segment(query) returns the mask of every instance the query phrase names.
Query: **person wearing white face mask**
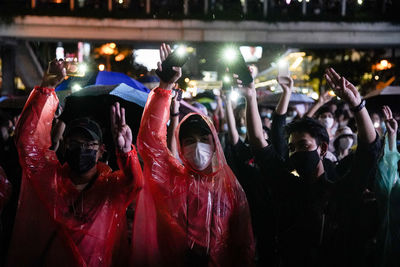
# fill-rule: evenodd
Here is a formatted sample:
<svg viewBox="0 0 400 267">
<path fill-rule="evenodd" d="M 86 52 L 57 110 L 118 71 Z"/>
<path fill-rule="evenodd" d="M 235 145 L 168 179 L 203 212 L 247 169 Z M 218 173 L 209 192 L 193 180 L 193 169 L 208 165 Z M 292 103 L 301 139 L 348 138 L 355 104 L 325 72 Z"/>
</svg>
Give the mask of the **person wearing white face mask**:
<svg viewBox="0 0 400 267">
<path fill-rule="evenodd" d="M 166 125 L 169 118 L 169 108 L 174 85 L 181 75 L 181 68 L 173 67 L 175 74 L 168 82 L 161 79 L 159 87 L 150 92 L 142 118 L 137 141 L 138 150 L 143 159 L 145 183 L 142 194 L 138 198 L 138 207 L 135 211 L 135 220 L 143 221 L 143 228 L 133 230 L 132 242 L 133 246 L 132 257 L 134 266 L 252 266 L 254 257 L 254 245 L 249 208 L 245 194 L 232 171 L 227 164 L 214 126 L 209 118 L 198 113 L 192 113 L 185 116 L 175 130 L 176 145 L 180 160 L 170 152 L 166 143 Z M 170 46 L 163 44 L 160 49 L 160 57 L 163 62 L 171 52 Z M 159 72 L 164 70 L 159 62 Z"/>
<path fill-rule="evenodd" d="M 335 150 L 335 154 L 338 160 L 339 161 L 348 156 L 351 150 L 351 148 L 354 144 L 355 139 L 355 135 L 349 127 L 345 126 L 346 127 L 339 128 L 336 132 L 333 144 L 334 144 Z"/>
</svg>

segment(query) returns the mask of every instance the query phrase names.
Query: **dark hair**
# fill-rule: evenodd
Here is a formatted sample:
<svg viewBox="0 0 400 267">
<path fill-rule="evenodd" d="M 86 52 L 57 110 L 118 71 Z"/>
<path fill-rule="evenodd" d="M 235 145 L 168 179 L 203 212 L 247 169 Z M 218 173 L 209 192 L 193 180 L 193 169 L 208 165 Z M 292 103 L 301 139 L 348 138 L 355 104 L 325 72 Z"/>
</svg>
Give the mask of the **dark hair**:
<svg viewBox="0 0 400 267">
<path fill-rule="evenodd" d="M 317 118 L 323 114 L 326 113 L 331 113 L 333 117 L 334 114 L 331 111 L 329 107 L 325 105 L 326 106 L 323 106 L 317 110 L 316 118 Z"/>
<path fill-rule="evenodd" d="M 294 121 L 286 126 L 286 131 L 288 138 L 292 133 L 296 132 L 303 133 L 307 133 L 311 135 L 316 141 L 317 145 L 319 145 L 324 142 L 325 142 L 329 144 L 329 136 L 327 131 L 323 125 L 316 120 L 308 117 L 302 117 L 304 118 Z"/>
<path fill-rule="evenodd" d="M 187 118 L 181 125 L 179 131 L 179 140 L 181 140 L 189 136 L 195 132 L 200 134 L 203 135 L 207 135 L 212 133 L 206 121 L 204 121 L 203 117 L 197 114 L 194 114 Z"/>
</svg>

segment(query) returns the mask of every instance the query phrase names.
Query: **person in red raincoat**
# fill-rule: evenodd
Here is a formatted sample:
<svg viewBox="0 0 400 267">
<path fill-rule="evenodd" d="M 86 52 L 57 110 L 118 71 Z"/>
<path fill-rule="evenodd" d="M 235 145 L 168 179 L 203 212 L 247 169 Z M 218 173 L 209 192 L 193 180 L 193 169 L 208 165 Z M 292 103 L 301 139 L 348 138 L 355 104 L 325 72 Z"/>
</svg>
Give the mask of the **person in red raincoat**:
<svg viewBox="0 0 400 267">
<path fill-rule="evenodd" d="M 153 89 L 150 94 L 143 114 L 137 142 L 138 150 L 144 161 L 144 174 L 146 185 L 141 194 L 147 209 L 137 207 L 135 217 L 146 217 L 146 231 L 133 230 L 133 254 L 134 266 L 253 266 L 254 244 L 248 205 L 245 194 L 225 160 L 214 126 L 208 118 L 196 113 L 188 114 L 181 122 L 176 131 L 179 154 L 182 163 L 168 150 L 166 142 L 167 124 L 173 85 L 180 76 L 181 70 L 174 67 L 176 74 L 171 81 L 160 82 L 160 87 Z M 163 43 L 160 50 L 161 60 L 165 60 L 172 50 Z M 152 207 L 151 216 L 148 214 Z"/>
<path fill-rule="evenodd" d="M 67 163 L 61 165 L 57 159 L 55 152 L 50 150 L 51 142 L 50 134 L 53 118 L 59 102 L 53 88 L 65 77 L 65 70 L 63 61 L 52 61 L 41 85 L 33 90 L 23 110 L 16 129 L 16 142 L 23 171 L 23 176 L 18 209 L 8 257 L 7 266 L 81 266 L 111 266 L 114 262 L 115 266 L 121 266 L 124 244 L 126 220 L 125 214 L 127 206 L 143 184 L 143 178 L 137 155 L 132 143 L 132 132 L 125 123 L 125 112 L 117 103 L 112 107 L 111 118 L 119 166 L 122 171 L 113 172 L 106 164 L 98 161 L 104 148 L 101 142 L 101 131 L 98 125 L 89 119 L 79 119 L 67 125 L 65 142 Z"/>
</svg>

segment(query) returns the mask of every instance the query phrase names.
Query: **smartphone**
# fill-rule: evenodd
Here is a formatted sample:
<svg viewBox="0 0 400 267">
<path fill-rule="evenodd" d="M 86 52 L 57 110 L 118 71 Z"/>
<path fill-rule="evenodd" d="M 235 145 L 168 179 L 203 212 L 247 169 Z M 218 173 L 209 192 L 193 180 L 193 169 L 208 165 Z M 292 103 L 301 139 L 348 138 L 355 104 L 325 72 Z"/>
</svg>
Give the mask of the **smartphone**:
<svg viewBox="0 0 400 267">
<path fill-rule="evenodd" d="M 188 61 L 189 57 L 188 52 L 187 54 L 186 48 L 182 47 L 179 47 L 172 52 L 162 63 L 162 71 L 156 70 L 156 74 L 165 82 L 169 82 L 175 74 L 175 71 L 171 68 L 174 67 L 181 67 Z M 184 51 L 181 49 L 185 49 Z"/>
<path fill-rule="evenodd" d="M 289 66 L 288 62 L 284 61 L 283 62 L 279 62 L 278 65 L 278 76 L 290 76 Z"/>
<path fill-rule="evenodd" d="M 227 73 L 223 76 L 222 81 L 222 90 L 225 91 L 230 91 L 232 88 L 233 75 L 231 73 Z"/>
<path fill-rule="evenodd" d="M 253 77 L 252 77 L 247 65 L 239 49 L 237 48 L 238 47 L 234 48 L 236 52 L 236 56 L 235 60 L 231 60 L 226 64 L 229 69 L 229 72 L 236 74 L 240 77 L 237 78 L 242 81 L 243 85 L 247 85 L 253 82 Z"/>
<path fill-rule="evenodd" d="M 75 61 L 65 61 L 64 59 L 63 64 L 64 64 L 63 67 L 65 67 L 67 76 L 83 77 L 85 76 L 86 68 L 87 68 L 85 64 Z M 51 74 L 56 75 L 58 67 L 54 65 L 50 65 L 49 74 Z"/>
<path fill-rule="evenodd" d="M 85 68 L 84 68 L 82 63 L 75 61 L 66 61 L 65 64 L 66 72 L 67 76 L 80 77 L 84 77 L 85 75 Z"/>
<path fill-rule="evenodd" d="M 173 89 L 174 92 L 175 90 L 175 96 L 177 93 L 177 101 L 181 102 L 180 101 L 182 100 L 183 90 L 182 90 L 178 88 L 179 89 Z"/>
</svg>

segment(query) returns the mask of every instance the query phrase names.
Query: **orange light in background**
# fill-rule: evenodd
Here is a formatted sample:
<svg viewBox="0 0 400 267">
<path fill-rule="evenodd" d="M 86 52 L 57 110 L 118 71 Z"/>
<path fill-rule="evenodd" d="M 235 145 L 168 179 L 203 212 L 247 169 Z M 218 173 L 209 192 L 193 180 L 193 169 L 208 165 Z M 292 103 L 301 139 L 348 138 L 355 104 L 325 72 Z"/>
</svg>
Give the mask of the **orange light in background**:
<svg viewBox="0 0 400 267">
<path fill-rule="evenodd" d="M 121 61 L 125 59 L 125 55 L 121 53 L 119 54 L 115 57 L 115 61 Z"/>
<path fill-rule="evenodd" d="M 387 60 L 381 60 L 380 62 L 372 66 L 373 71 L 374 70 L 378 70 L 379 71 L 389 69 L 393 67 L 393 65 Z"/>
<path fill-rule="evenodd" d="M 116 50 L 116 44 L 114 43 L 107 43 L 103 45 L 100 48 L 100 54 L 105 55 L 112 55 L 116 53 L 115 48 Z"/>
<path fill-rule="evenodd" d="M 99 64 L 98 67 L 99 71 L 104 71 L 105 69 L 105 65 L 103 64 Z"/>
<path fill-rule="evenodd" d="M 62 3 L 64 1 L 60 0 L 55 0 L 54 2 L 58 4 Z"/>
</svg>

